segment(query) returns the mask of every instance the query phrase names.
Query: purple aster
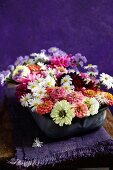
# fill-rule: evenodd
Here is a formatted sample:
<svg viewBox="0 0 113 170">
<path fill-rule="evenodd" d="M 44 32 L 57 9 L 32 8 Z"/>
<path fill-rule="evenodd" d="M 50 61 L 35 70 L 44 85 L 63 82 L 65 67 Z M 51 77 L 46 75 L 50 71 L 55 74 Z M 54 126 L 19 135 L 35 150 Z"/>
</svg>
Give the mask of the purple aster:
<svg viewBox="0 0 113 170">
<path fill-rule="evenodd" d="M 67 55 L 64 51 L 60 50 L 59 50 L 52 55 L 54 55 L 62 57 L 63 56 L 67 56 Z"/>
<path fill-rule="evenodd" d="M 0 83 L 3 87 L 5 80 L 4 76 L 1 72 L 0 74 Z"/>
<path fill-rule="evenodd" d="M 81 55 L 82 54 L 79 53 L 75 54 L 75 55 L 71 57 L 71 61 L 70 66 L 73 68 L 77 68 L 75 67 L 79 66 L 83 67 L 84 63 L 88 62 L 87 61 L 86 57 Z"/>
<path fill-rule="evenodd" d="M 5 70 L 7 71 L 2 71 L 2 73 L 6 79 L 8 77 L 11 75 L 11 71 L 9 70 Z"/>
<path fill-rule="evenodd" d="M 81 55 L 82 54 L 78 53 L 76 54 L 75 55 L 75 61 L 79 63 L 81 61 L 84 63 L 88 62 L 87 61 L 86 57 Z"/>
<path fill-rule="evenodd" d="M 21 55 L 20 57 L 18 57 L 14 64 L 14 65 L 18 66 L 16 65 L 22 65 L 24 63 L 24 59 Z"/>
<path fill-rule="evenodd" d="M 27 63 L 29 59 L 29 56 L 24 56 L 23 61 L 23 63 Z"/>
<path fill-rule="evenodd" d="M 60 49 L 56 47 L 52 47 L 48 49 L 48 52 L 53 54 L 54 53 L 58 52 L 59 50 Z"/>
<path fill-rule="evenodd" d="M 42 48 L 41 53 L 46 53 L 46 51 L 47 50 L 43 49 Z"/>
<path fill-rule="evenodd" d="M 14 70 L 14 65 L 9 65 L 8 68 L 11 72 L 12 71 Z"/>
</svg>

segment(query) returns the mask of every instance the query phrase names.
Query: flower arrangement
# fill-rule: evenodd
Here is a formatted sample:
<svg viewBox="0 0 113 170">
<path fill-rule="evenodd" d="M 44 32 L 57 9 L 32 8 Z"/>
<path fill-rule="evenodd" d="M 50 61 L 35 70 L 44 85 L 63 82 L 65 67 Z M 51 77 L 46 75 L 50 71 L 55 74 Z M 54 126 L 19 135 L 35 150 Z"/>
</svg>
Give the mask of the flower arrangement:
<svg viewBox="0 0 113 170">
<path fill-rule="evenodd" d="M 59 49 L 55 47 L 51 47 L 48 51 L 42 49 L 40 53 L 33 53 L 29 56 L 22 57 L 22 56 L 18 57 L 14 64 L 8 66 L 8 70 L 0 72 L 0 81 L 1 85 L 7 84 L 11 84 L 16 85 L 16 97 L 23 107 L 28 107 L 34 112 L 40 115 L 49 116 L 54 122 L 60 126 L 71 125 L 73 120 L 75 117 L 82 118 L 97 114 L 100 108 L 108 105 L 113 106 L 113 95 L 110 93 L 103 90 L 104 85 L 108 89 L 113 88 L 113 77 L 107 74 L 103 73 L 99 75 L 99 73 L 97 65 L 87 64 L 89 65 L 84 66 L 87 61 L 86 57 L 78 53 L 74 55 L 66 53 Z"/>
</svg>

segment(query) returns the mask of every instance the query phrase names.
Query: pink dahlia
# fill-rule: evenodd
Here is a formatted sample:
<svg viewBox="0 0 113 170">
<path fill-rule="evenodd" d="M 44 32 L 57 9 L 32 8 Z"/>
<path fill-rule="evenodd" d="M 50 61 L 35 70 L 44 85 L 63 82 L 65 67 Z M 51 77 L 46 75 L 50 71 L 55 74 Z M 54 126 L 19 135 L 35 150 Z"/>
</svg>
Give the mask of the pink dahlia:
<svg viewBox="0 0 113 170">
<path fill-rule="evenodd" d="M 89 116 L 87 115 L 88 111 L 88 108 L 86 104 L 82 103 L 76 103 L 74 108 L 75 112 L 75 116 L 81 118 Z"/>
<path fill-rule="evenodd" d="M 58 56 L 54 56 L 51 60 L 51 64 L 56 66 L 60 67 L 64 66 L 62 67 L 68 67 L 70 63 L 70 56 L 61 56 L 63 57 Z"/>
</svg>

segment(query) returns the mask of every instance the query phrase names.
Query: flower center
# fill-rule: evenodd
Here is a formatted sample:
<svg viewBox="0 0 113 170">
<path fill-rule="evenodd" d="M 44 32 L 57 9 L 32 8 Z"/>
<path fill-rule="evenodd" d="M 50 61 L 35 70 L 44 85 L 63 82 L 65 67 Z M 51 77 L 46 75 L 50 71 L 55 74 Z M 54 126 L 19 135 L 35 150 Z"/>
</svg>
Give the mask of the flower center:
<svg viewBox="0 0 113 170">
<path fill-rule="evenodd" d="M 64 118 L 66 115 L 66 114 L 65 110 L 61 110 L 59 113 L 59 116 Z"/>
<path fill-rule="evenodd" d="M 108 77 L 105 77 L 105 80 L 108 80 Z"/>
</svg>

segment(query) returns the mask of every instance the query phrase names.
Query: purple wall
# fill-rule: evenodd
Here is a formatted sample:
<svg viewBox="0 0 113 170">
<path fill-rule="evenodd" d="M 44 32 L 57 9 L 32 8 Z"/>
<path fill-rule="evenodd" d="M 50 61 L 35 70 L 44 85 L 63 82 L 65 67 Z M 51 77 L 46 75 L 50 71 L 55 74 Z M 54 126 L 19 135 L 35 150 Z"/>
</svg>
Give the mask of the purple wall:
<svg viewBox="0 0 113 170">
<path fill-rule="evenodd" d="M 16 58 L 21 55 L 26 55 L 44 48 L 46 49 L 52 46 L 56 46 L 68 52 L 79 52 L 88 57 L 89 63 L 98 64 L 101 72 L 106 72 L 113 75 L 113 12 L 113 0 L 0 0 L 0 70 L 5 69 L 7 65 L 13 63 Z"/>
</svg>

